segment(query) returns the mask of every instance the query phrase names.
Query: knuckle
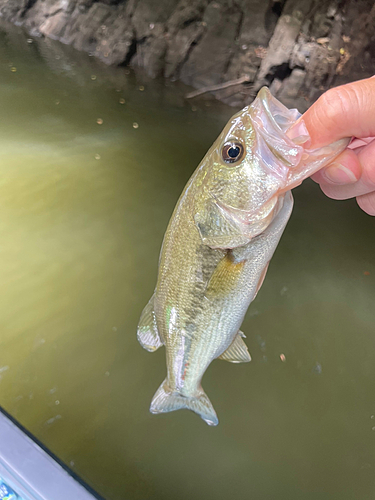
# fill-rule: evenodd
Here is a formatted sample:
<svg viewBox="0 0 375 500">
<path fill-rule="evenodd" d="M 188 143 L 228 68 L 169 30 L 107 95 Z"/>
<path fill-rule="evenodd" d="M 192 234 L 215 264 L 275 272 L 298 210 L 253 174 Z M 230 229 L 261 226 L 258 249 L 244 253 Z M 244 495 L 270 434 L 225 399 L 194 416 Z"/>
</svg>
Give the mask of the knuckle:
<svg viewBox="0 0 375 500">
<path fill-rule="evenodd" d="M 349 116 L 352 112 L 353 106 L 357 100 L 355 93 L 351 89 L 347 89 L 344 87 L 337 87 L 329 90 L 321 96 L 322 101 L 321 104 L 324 111 L 325 119 L 327 120 L 336 126 L 341 126 L 348 120 Z"/>
</svg>

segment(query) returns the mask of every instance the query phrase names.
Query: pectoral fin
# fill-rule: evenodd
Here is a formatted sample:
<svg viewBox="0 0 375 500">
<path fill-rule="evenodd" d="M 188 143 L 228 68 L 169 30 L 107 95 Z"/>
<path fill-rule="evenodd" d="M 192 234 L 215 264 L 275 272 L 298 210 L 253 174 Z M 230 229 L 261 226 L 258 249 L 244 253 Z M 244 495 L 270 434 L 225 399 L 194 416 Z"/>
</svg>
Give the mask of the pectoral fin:
<svg viewBox="0 0 375 500">
<path fill-rule="evenodd" d="M 246 345 L 242 338 L 246 338 L 243 332 L 239 331 L 232 343 L 229 347 L 218 359 L 225 360 L 234 363 L 248 362 L 251 361 L 251 357 L 249 353 Z"/>
<path fill-rule="evenodd" d="M 158 330 L 155 316 L 154 307 L 154 295 L 153 295 L 144 309 L 141 316 L 138 326 L 137 333 L 137 337 L 139 342 L 143 348 L 150 352 L 153 352 L 163 345 Z"/>
<path fill-rule="evenodd" d="M 234 261 L 230 252 L 228 252 L 217 265 L 208 283 L 205 295 L 209 299 L 221 297 L 225 296 L 236 288 L 242 273 L 245 262 L 245 260 L 236 262 Z"/>
</svg>

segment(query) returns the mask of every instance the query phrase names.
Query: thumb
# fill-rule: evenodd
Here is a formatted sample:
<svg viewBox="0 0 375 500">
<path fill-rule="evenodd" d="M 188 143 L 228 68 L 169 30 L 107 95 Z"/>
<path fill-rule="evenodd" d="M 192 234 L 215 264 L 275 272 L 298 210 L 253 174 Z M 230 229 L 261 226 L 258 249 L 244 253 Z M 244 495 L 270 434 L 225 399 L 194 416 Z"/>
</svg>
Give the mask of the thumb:
<svg viewBox="0 0 375 500">
<path fill-rule="evenodd" d="M 310 136 L 309 149 L 313 149 L 325 146 L 345 137 L 367 137 L 375 135 L 375 77 L 358 81 L 330 89 L 322 95 L 288 131 L 288 136 L 292 138 L 301 135 L 301 130 L 305 129 Z"/>
</svg>

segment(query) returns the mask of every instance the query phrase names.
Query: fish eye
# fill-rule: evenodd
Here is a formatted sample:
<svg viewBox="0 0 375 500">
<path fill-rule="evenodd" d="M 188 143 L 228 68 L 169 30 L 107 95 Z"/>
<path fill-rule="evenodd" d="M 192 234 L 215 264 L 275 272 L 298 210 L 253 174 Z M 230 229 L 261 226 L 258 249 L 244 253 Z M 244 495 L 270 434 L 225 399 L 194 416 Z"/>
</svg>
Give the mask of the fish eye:
<svg viewBox="0 0 375 500">
<path fill-rule="evenodd" d="M 223 160 L 227 163 L 234 163 L 239 161 L 243 158 L 244 152 L 244 148 L 242 144 L 238 142 L 232 141 L 230 141 L 225 143 L 222 149 L 222 156 Z"/>
</svg>

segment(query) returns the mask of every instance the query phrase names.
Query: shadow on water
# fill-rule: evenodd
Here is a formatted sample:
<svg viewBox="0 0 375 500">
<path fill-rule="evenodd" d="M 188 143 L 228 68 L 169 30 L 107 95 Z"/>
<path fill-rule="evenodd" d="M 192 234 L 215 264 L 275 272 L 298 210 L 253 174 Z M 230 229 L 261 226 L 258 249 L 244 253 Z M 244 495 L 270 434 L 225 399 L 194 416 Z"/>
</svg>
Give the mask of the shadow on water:
<svg viewBox="0 0 375 500">
<path fill-rule="evenodd" d="M 48 40 L 29 39 L 20 30 L 8 28 L 1 33 L 0 53 L 1 165 L 0 188 L 0 389 L 0 404 L 108 500 L 158 498 L 169 499 L 240 498 L 304 500 L 370 499 L 375 490 L 375 307 L 374 220 L 360 211 L 353 201 L 334 202 L 325 198 L 310 180 L 295 191 L 295 211 L 273 259 L 266 280 L 243 325 L 253 362 L 243 367 L 215 361 L 202 382 L 220 417 L 219 428 L 210 428 L 189 411 L 154 417 L 147 412 L 151 397 L 166 374 L 163 350 L 151 355 L 140 348 L 135 338 L 136 323 L 155 285 L 159 249 L 169 217 L 185 183 L 233 110 L 218 104 L 193 106 L 183 100 L 184 86 L 145 79 L 125 70 L 106 68 L 88 56 Z"/>
</svg>

